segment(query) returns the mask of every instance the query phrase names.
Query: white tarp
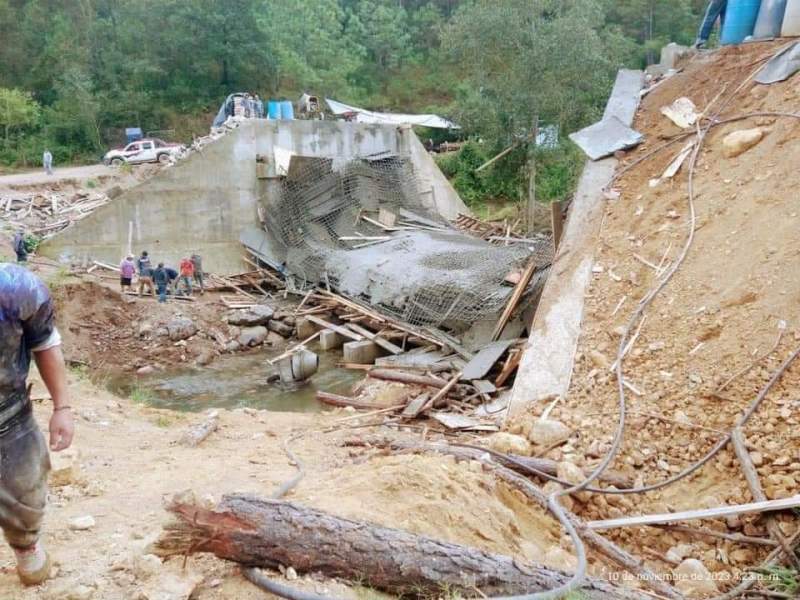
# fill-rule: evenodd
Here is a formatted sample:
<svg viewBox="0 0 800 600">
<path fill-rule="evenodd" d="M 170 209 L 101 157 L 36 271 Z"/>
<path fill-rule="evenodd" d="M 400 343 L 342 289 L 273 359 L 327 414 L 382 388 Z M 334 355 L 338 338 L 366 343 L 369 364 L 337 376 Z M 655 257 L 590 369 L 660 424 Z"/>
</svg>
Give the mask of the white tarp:
<svg viewBox="0 0 800 600">
<path fill-rule="evenodd" d="M 407 124 L 433 128 L 446 129 L 459 129 L 460 127 L 451 121 L 440 116 L 431 114 L 425 115 L 419 115 L 392 113 L 384 113 L 369 111 L 361 108 L 355 107 L 326 98 L 326 102 L 334 114 L 337 115 L 352 113 L 356 114 L 355 121 L 361 123 L 402 125 Z"/>
</svg>

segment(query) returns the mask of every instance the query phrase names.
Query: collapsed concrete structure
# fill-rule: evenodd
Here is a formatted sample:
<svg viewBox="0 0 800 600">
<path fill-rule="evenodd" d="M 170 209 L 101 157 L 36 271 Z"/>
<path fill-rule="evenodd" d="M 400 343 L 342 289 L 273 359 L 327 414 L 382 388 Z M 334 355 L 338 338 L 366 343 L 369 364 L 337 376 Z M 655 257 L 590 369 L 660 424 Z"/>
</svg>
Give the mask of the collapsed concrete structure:
<svg viewBox="0 0 800 600">
<path fill-rule="evenodd" d="M 420 188 L 420 196 L 431 210 L 448 219 L 468 210 L 410 128 L 329 121 L 288 121 L 242 120 L 237 128 L 150 179 L 130 189 L 115 200 L 44 244 L 42 253 L 63 261 L 81 262 L 91 258 L 115 264 L 128 250 L 129 241 L 135 252 L 146 249 L 154 256 L 172 263 L 195 251 L 203 255 L 208 270 L 222 274 L 238 273 L 242 269 L 240 233 L 247 228 L 259 225 L 259 214 L 269 210 L 270 200 L 279 189 L 291 156 L 305 156 L 340 160 L 389 154 L 407 157 L 413 166 Z"/>
<path fill-rule="evenodd" d="M 300 291 L 319 284 L 370 305 L 388 315 L 416 327 L 433 328 L 460 337 L 471 332 L 466 344 L 474 349 L 487 340 L 514 291 L 513 278 L 522 271 L 533 254 L 540 268 L 519 305 L 531 305 L 544 283 L 552 257 L 550 241 L 496 246 L 457 230 L 450 222 L 468 210 L 410 127 L 325 121 L 276 121 L 233 119 L 185 158 L 47 241 L 43 252 L 59 260 L 85 263 L 93 259 L 115 264 L 125 252 L 147 249 L 156 260 L 174 264 L 194 251 L 203 255 L 206 270 L 225 275 L 248 269 L 242 259 L 243 245 L 263 262 L 284 273 Z M 523 329 L 521 317 L 504 334 L 516 338 Z"/>
</svg>

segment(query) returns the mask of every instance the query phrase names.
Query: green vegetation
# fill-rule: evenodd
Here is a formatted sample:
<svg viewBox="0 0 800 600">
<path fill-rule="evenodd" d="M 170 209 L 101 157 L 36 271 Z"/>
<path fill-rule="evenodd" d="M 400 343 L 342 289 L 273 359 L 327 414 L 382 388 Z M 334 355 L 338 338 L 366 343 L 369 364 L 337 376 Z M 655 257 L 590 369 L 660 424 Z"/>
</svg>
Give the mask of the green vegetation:
<svg viewBox="0 0 800 600">
<path fill-rule="evenodd" d="M 149 389 L 136 385 L 130 391 L 129 398 L 132 402 L 148 406 L 152 404 L 155 398 L 153 393 Z"/>
<path fill-rule="evenodd" d="M 0 0 L 0 22 L 4 23 L 0 57 L 0 166 L 38 166 L 45 146 L 53 153 L 56 165 L 96 160 L 111 145 L 122 144 L 124 127 L 135 126 L 184 142 L 205 131 L 224 97 L 231 92 L 254 91 L 266 99 L 295 99 L 304 91 L 378 109 L 414 112 L 433 111 L 452 117 L 464 127 L 457 135 L 470 141 L 456 158 L 443 158 L 444 165 L 472 206 L 494 201 L 517 202 L 526 194 L 528 157 L 523 146 L 478 177 L 471 172 L 477 162 L 528 136 L 535 119 L 559 129 L 561 139 L 599 116 L 616 72 L 620 66 L 640 67 L 656 59 L 659 48 L 668 41 L 691 42 L 706 0 L 377 0 L 232 0 L 223 3 L 206 0 L 83 0 Z M 539 151 L 536 184 L 542 201 L 568 196 L 581 160 L 566 141 L 543 157 Z M 446 134 L 425 132 L 422 137 L 440 141 Z"/>
<path fill-rule="evenodd" d="M 791 568 L 776 565 L 768 568 L 760 569 L 755 571 L 762 576 L 761 582 L 764 587 L 773 592 L 784 594 L 788 597 L 798 597 L 800 594 L 800 573 Z"/>
</svg>

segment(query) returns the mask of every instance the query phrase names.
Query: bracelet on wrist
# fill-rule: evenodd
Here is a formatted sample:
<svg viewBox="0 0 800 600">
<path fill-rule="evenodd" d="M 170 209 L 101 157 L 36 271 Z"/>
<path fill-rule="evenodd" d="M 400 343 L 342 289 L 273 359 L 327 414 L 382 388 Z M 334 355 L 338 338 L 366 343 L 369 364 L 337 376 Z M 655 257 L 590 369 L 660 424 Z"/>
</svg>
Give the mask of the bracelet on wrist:
<svg viewBox="0 0 800 600">
<path fill-rule="evenodd" d="M 58 412 L 64 410 L 71 410 L 71 406 L 67 405 L 63 405 L 53 409 L 54 414 L 56 412 Z"/>
</svg>

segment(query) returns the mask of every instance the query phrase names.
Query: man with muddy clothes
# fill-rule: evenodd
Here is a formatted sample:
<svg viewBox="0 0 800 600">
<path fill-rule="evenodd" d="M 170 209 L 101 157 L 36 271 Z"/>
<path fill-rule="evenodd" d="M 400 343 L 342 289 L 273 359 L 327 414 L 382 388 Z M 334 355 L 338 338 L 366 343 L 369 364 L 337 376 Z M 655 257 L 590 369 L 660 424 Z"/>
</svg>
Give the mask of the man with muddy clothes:
<svg viewBox="0 0 800 600">
<path fill-rule="evenodd" d="M 66 371 L 60 345 L 61 339 L 55 326 L 53 305 L 48 289 L 41 280 L 28 270 L 15 265 L 0 262 L 0 527 L 16 556 L 18 577 L 24 585 L 36 585 L 46 580 L 50 572 L 51 562 L 40 541 L 41 528 L 47 496 L 47 477 L 50 467 L 48 448 L 42 433 L 34 420 L 27 382 L 31 357 L 35 359 L 40 375 L 52 398 L 53 412 L 49 422 L 49 437 L 50 449 L 57 452 L 66 449 L 71 444 L 74 427 L 67 396 Z"/>
</svg>

